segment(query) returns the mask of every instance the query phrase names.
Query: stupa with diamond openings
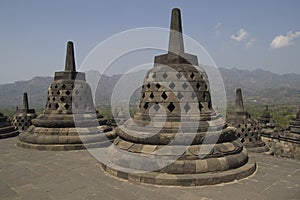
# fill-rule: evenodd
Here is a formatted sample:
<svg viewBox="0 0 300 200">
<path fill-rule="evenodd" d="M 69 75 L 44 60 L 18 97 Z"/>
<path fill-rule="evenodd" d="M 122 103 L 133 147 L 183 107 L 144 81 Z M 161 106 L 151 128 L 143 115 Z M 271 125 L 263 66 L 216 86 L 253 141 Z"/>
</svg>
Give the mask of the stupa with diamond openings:
<svg viewBox="0 0 300 200">
<path fill-rule="evenodd" d="M 241 87 L 236 89 L 236 94 L 235 111 L 230 113 L 228 113 L 228 116 L 226 120 L 227 121 L 229 125 L 234 126 L 236 129 L 236 136 L 241 143 L 250 151 L 257 152 L 265 152 L 269 150 L 269 149 L 266 145 L 261 139 L 260 132 L 260 127 L 256 121 L 252 119 L 251 118 L 250 114 L 246 111 L 244 109 L 242 93 Z"/>
<path fill-rule="evenodd" d="M 4 116 L 0 111 L 0 139 L 3 139 L 16 136 L 19 134 L 19 131 L 14 128 L 11 124 L 12 123 L 8 121 L 7 116 Z"/>
<path fill-rule="evenodd" d="M 261 135 L 264 136 L 269 136 L 273 133 L 277 131 L 276 124 L 275 120 L 273 118 L 268 105 L 266 105 L 265 110 L 263 112 L 262 117 L 261 115 L 258 119 L 258 122 L 261 128 Z"/>
<path fill-rule="evenodd" d="M 16 145 L 25 148 L 31 148 L 41 150 L 71 150 L 98 147 L 109 145 L 115 135 L 111 128 L 105 125 L 105 120 L 98 112 L 96 113 L 92 98 L 91 89 L 85 79 L 85 74 L 81 72 L 76 71 L 73 43 L 68 41 L 66 57 L 65 71 L 55 73 L 54 80 L 49 87 L 48 92 L 46 105 L 42 115 L 41 113 L 36 119 L 32 120 L 33 125 L 19 135 L 19 141 Z"/>
<path fill-rule="evenodd" d="M 29 108 L 28 95 L 29 94 L 25 93 L 23 95 L 23 108 L 21 109 L 17 109 L 16 113 L 13 115 L 12 124 L 13 126 L 21 132 L 25 131 L 28 127 L 32 125 L 32 119 L 33 119 L 37 116 L 34 109 L 31 109 Z"/>
<path fill-rule="evenodd" d="M 212 104 L 208 78 L 205 71 L 200 67 L 196 56 L 185 52 L 183 40 L 180 9 L 174 8 L 172 12 L 168 53 L 154 58 L 154 67 L 147 74 L 142 87 L 141 98 L 138 111 L 132 120 L 128 120 L 116 130 L 118 136 L 108 150 L 108 160 L 102 163 L 103 169 L 113 175 L 131 181 L 162 185 L 175 185 L 186 186 L 214 184 L 228 182 L 246 177 L 253 173 L 256 168 L 255 162 L 249 159 L 247 151 L 235 138 L 234 128 L 229 128 L 219 114 L 214 111 Z"/>
</svg>

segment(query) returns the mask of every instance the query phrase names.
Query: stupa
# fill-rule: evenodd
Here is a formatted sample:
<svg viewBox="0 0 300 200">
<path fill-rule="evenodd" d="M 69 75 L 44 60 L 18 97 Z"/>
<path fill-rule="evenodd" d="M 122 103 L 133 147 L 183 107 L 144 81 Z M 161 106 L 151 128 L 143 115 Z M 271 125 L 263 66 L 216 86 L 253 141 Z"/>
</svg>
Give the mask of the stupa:
<svg viewBox="0 0 300 200">
<path fill-rule="evenodd" d="M 236 91 L 235 111 L 230 113 L 228 113 L 228 116 L 226 120 L 227 121 L 229 125 L 234 126 L 236 129 L 236 136 L 241 143 L 250 151 L 255 152 L 265 152 L 269 150 L 265 143 L 261 140 L 260 133 L 260 128 L 257 122 L 251 118 L 250 114 L 246 111 L 244 109 L 243 101 L 242 92 L 241 88 L 237 88 Z"/>
<path fill-rule="evenodd" d="M 276 123 L 273 118 L 270 112 L 268 105 L 266 105 L 265 110 L 263 112 L 262 116 L 258 118 L 258 122 L 261 128 L 261 135 L 264 136 L 268 136 L 278 130 L 276 128 Z"/>
<path fill-rule="evenodd" d="M 290 141 L 298 144 L 299 146 L 300 142 L 300 107 L 296 115 L 296 117 L 292 120 L 291 120 L 289 125 L 287 129 L 282 133 L 280 133 L 280 137 L 284 137 L 284 138 L 289 140 Z"/>
<path fill-rule="evenodd" d="M 21 109 L 17 109 L 16 113 L 13 115 L 12 124 L 15 128 L 19 130 L 19 132 L 22 132 L 32 125 L 32 119 L 33 119 L 37 116 L 34 109 L 31 109 L 29 108 L 28 97 L 27 93 L 24 93 L 23 96 L 23 108 Z"/>
<path fill-rule="evenodd" d="M 115 133 L 108 127 L 104 125 L 105 121 L 101 115 L 95 111 L 90 87 L 86 81 L 84 73 L 76 71 L 73 43 L 68 41 L 67 45 L 67 49 L 65 67 L 65 71 L 55 73 L 54 80 L 49 87 L 47 101 L 43 114 L 37 115 L 39 116 L 32 121 L 33 125 L 19 135 L 19 142 L 17 142 L 17 146 L 25 148 L 29 148 L 41 150 L 74 150 L 87 148 L 98 147 L 109 145 L 111 140 L 115 137 Z"/>
<path fill-rule="evenodd" d="M 224 120 L 213 110 L 210 94 L 209 82 L 206 73 L 198 64 L 197 57 L 184 52 L 180 9 L 176 8 L 172 12 L 168 53 L 154 58 L 154 67 L 147 74 L 142 89 L 139 110 L 134 116 L 116 129 L 118 136 L 108 150 L 108 158 L 102 165 L 103 169 L 113 175 L 131 181 L 162 185 L 175 185 L 188 186 L 214 184 L 228 182 L 246 177 L 253 173 L 256 168 L 255 162 L 248 158 L 247 150 L 235 139 L 234 129 L 228 128 Z"/>
<path fill-rule="evenodd" d="M 0 139 L 3 139 L 16 136 L 19 134 L 19 131 L 15 129 L 7 119 L 7 116 L 4 116 L 1 112 L 0 115 Z"/>
</svg>

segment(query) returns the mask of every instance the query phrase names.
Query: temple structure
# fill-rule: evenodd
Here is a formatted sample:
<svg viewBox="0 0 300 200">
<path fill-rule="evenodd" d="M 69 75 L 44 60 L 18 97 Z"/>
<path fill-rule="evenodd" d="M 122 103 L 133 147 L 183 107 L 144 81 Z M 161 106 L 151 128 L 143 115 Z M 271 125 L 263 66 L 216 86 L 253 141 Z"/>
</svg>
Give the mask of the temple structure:
<svg viewBox="0 0 300 200">
<path fill-rule="evenodd" d="M 287 129 L 281 136 L 300 144 L 300 107 L 296 115 L 296 117 L 292 120 L 291 120 L 289 125 Z"/>
<path fill-rule="evenodd" d="M 258 122 L 261 128 L 261 136 L 267 136 L 277 131 L 276 127 L 276 123 L 273 118 L 270 112 L 268 105 L 266 105 L 265 109 L 261 117 L 259 117 Z"/>
<path fill-rule="evenodd" d="M 13 126 L 21 132 L 25 131 L 28 127 L 32 125 L 32 119 L 33 119 L 37 116 L 34 109 L 29 109 L 29 106 L 28 97 L 27 93 L 24 93 L 23 96 L 23 108 L 21 109 L 17 109 L 16 113 L 13 115 L 12 124 Z"/>
<path fill-rule="evenodd" d="M 294 159 L 300 160 L 300 107 L 295 118 L 291 120 L 289 126 L 284 130 L 277 130 L 277 129 L 274 131 L 267 128 L 266 129 L 263 133 L 262 136 L 263 141 L 270 147 L 272 154 L 276 155 L 277 156 L 286 157 Z"/>
<path fill-rule="evenodd" d="M 19 131 L 14 128 L 11 124 L 12 123 L 8 121 L 6 116 L 4 116 L 1 112 L 0 115 L 0 139 L 3 139 L 16 136 L 19 134 Z"/>
<path fill-rule="evenodd" d="M 185 186 L 214 184 L 227 182 L 246 177 L 253 173 L 256 168 L 255 162 L 249 159 L 247 151 L 235 138 L 234 129 L 229 128 L 219 114 L 215 112 L 212 106 L 208 77 L 204 69 L 200 67 L 196 56 L 184 52 L 184 48 L 180 10 L 176 8 L 172 10 L 169 46 L 168 53 L 154 58 L 154 67 L 147 74 L 142 89 L 139 110 L 132 119 L 127 120 L 124 124 L 116 129 L 118 136 L 108 150 L 108 161 L 102 164 L 104 170 L 115 176 L 132 181 L 164 185 L 178 185 Z"/>
<path fill-rule="evenodd" d="M 241 88 L 237 88 L 236 91 L 235 111 L 233 112 L 229 112 L 226 120 L 230 126 L 232 126 L 236 128 L 236 136 L 241 143 L 250 151 L 257 152 L 265 152 L 269 150 L 269 149 L 266 145 L 261 139 L 260 134 L 260 128 L 257 122 L 251 118 L 250 114 L 246 111 L 244 109 L 243 101 L 242 92 Z"/>
<path fill-rule="evenodd" d="M 16 145 L 25 148 L 31 148 L 41 150 L 72 150 L 104 146 L 110 144 L 110 142 L 116 136 L 110 127 L 105 126 L 105 120 L 100 114 L 96 112 L 92 98 L 90 86 L 86 82 L 84 73 L 76 71 L 73 43 L 68 41 L 66 57 L 65 71 L 55 73 L 54 80 L 49 87 L 46 105 L 43 113 L 33 120 L 32 121 L 33 125 L 19 135 L 19 141 Z"/>
</svg>

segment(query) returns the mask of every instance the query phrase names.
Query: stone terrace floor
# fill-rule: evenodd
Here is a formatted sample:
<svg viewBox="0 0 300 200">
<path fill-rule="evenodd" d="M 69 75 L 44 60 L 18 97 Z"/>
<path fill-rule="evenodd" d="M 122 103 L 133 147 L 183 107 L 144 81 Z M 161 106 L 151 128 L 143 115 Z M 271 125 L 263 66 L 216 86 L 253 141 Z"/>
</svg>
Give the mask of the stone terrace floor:
<svg viewBox="0 0 300 200">
<path fill-rule="evenodd" d="M 98 161 L 93 158 L 86 150 L 78 151 L 59 152 L 30 150 L 16 148 L 15 145 L 17 138 L 6 139 L 0 140 L 0 150 L 1 154 L 0 167 L 0 199 L 99 199 L 104 200 L 109 199 L 132 200 L 137 199 L 141 200 L 152 199 L 159 199 L 163 200 L 172 199 L 204 200 L 213 199 L 281 199 L 300 199 L 300 161 L 283 158 L 279 158 L 267 155 L 255 154 L 249 155 L 256 159 L 258 168 L 255 174 L 248 178 L 231 183 L 212 186 L 184 187 L 157 186 L 132 183 L 112 177 L 103 172 Z"/>
</svg>

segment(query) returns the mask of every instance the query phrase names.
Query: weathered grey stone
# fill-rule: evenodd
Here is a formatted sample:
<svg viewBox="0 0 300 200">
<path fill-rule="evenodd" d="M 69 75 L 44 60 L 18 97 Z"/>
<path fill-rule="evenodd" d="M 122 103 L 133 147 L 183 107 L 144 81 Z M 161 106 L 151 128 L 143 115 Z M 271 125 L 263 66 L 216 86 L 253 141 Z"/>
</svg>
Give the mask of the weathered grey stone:
<svg viewBox="0 0 300 200">
<path fill-rule="evenodd" d="M 228 128 L 224 120 L 213 109 L 207 75 L 203 68 L 198 65 L 197 57 L 184 52 L 180 10 L 176 8 L 172 10 L 169 46 L 168 53 L 154 57 L 154 68 L 148 72 L 143 84 L 139 110 L 134 116 L 133 121 L 129 120 L 115 130 L 119 136 L 108 149 L 108 157 L 110 164 L 103 164 L 103 169 L 112 175 L 132 181 L 163 185 L 178 185 L 187 186 L 213 184 L 231 181 L 248 176 L 255 171 L 256 166 L 253 161 L 249 161 L 246 149 L 235 140 L 234 128 Z"/>
<path fill-rule="evenodd" d="M 269 150 L 269 149 L 266 145 L 261 139 L 260 132 L 261 134 L 261 129 L 258 123 L 254 120 L 253 120 L 248 112 L 244 110 L 242 92 L 240 88 L 236 88 L 236 94 L 235 111 L 228 114 L 226 121 L 228 122 L 228 124 L 236 128 L 236 134 L 235 134 L 238 139 L 249 151 L 258 152 L 265 152 Z"/>
<path fill-rule="evenodd" d="M 97 147 L 102 146 L 107 146 L 115 137 L 115 132 L 112 132 L 112 128 L 106 125 L 107 124 L 107 120 L 95 110 L 90 87 L 85 80 L 85 74 L 81 72 L 76 72 L 73 44 L 72 42 L 68 42 L 66 56 L 65 71 L 55 73 L 54 80 L 49 87 L 46 105 L 43 113 L 31 121 L 33 125 L 19 135 L 20 141 L 16 144 L 21 147 L 43 150 L 71 150 Z"/>
</svg>

